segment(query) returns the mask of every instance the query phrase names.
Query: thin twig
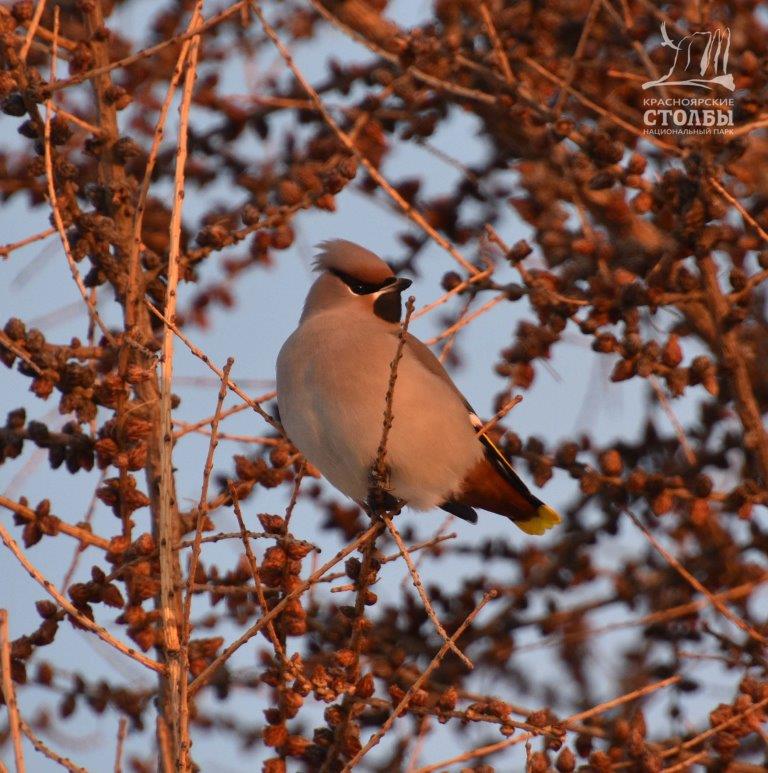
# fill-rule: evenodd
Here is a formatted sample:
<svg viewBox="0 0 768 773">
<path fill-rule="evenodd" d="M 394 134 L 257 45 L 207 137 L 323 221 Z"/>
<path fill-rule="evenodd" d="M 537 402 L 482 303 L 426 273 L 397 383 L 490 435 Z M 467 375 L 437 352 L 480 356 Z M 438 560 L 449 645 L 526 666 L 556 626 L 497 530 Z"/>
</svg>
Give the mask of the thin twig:
<svg viewBox="0 0 768 773">
<path fill-rule="evenodd" d="M 241 539 L 254 583 L 256 594 L 262 611 L 265 615 L 269 609 L 261 580 L 258 564 L 252 550 L 242 514 L 236 488 L 233 482 L 229 481 L 228 486 L 233 502 L 233 508 L 240 530 Z M 273 623 L 269 622 L 266 627 L 267 633 L 276 653 L 284 663 L 286 659 L 285 652 L 276 632 Z"/>
<path fill-rule="evenodd" d="M 24 43 L 20 52 L 19 56 L 21 64 L 25 64 L 27 56 L 46 5 L 46 0 L 38 0 L 35 11 L 28 28 Z M 53 58 L 56 56 L 55 36 L 54 38 Z"/>
<path fill-rule="evenodd" d="M 72 773 L 88 773 L 87 769 L 77 765 L 71 760 L 53 750 L 36 735 L 28 723 L 22 717 L 20 720 L 21 729 L 24 734 L 32 744 L 35 749 L 54 762 L 68 770 Z"/>
<path fill-rule="evenodd" d="M 390 197 L 406 216 L 421 228 L 442 248 L 471 274 L 475 274 L 480 271 L 465 259 L 452 244 L 435 229 L 413 205 L 404 198 L 386 179 L 378 169 L 359 149 L 352 138 L 343 130 L 331 115 L 318 93 L 307 80 L 295 63 L 291 54 L 282 42 L 274 29 L 266 19 L 258 2 L 250 0 L 250 4 L 260 21 L 265 32 L 277 49 L 296 79 L 316 106 L 326 123 L 346 149 L 355 156 L 364 167 L 370 176 Z"/>
<path fill-rule="evenodd" d="M 768 643 L 768 639 L 734 613 L 696 578 L 670 553 L 661 544 L 641 522 L 634 513 L 627 508 L 623 508 L 634 524 L 644 535 L 651 544 L 680 575 L 695 589 L 707 597 L 712 605 L 727 619 L 750 637 L 764 645 Z"/>
<path fill-rule="evenodd" d="M 145 210 L 155 164 L 164 133 L 167 117 L 188 57 L 191 40 L 185 40 L 182 44 L 173 72 L 169 81 L 165 99 L 161 107 L 154 133 L 141 184 L 139 188 L 133 223 L 133 230 L 131 246 L 128 262 L 128 277 L 126 295 L 126 306 L 130 311 L 131 319 L 136 320 L 136 305 L 144 290 L 139 279 L 140 268 L 139 255 L 142 244 L 142 229 Z M 199 15 L 193 12 L 186 31 L 195 31 L 199 22 Z M 196 37 L 192 39 L 196 42 L 200 39 Z"/>
<path fill-rule="evenodd" d="M 0 539 L 13 554 L 28 573 L 80 626 L 93 632 L 106 643 L 134 660 L 156 672 L 164 671 L 163 665 L 128 646 L 115 638 L 105 629 L 82 614 L 72 605 L 50 581 L 46 579 L 32 563 L 28 560 L 4 525 L 0 522 Z"/>
<path fill-rule="evenodd" d="M 247 4 L 248 0 L 239 0 L 230 6 L 215 14 L 201 24 L 193 31 L 174 36 L 121 59 L 102 66 L 81 72 L 69 78 L 51 82 L 47 89 L 52 93 L 97 77 L 117 69 L 123 69 L 143 59 L 153 56 L 169 46 L 173 46 L 199 36 L 223 22 L 240 11 L 243 4 Z"/>
<path fill-rule="evenodd" d="M 200 539 L 201 544 L 212 543 L 233 539 L 241 539 L 241 532 L 222 532 L 204 537 Z M 248 530 L 247 536 L 252 539 L 259 539 L 267 537 L 276 537 L 266 532 L 257 532 Z M 175 549 L 186 549 L 194 546 L 195 539 L 181 542 Z"/>
<path fill-rule="evenodd" d="M 286 507 L 284 519 L 285 525 L 285 530 L 287 531 L 298 500 L 301 484 L 307 472 L 307 464 L 306 460 L 302 459 L 298 466 L 298 470 L 295 476 L 292 488 L 292 492 L 288 503 Z"/>
<path fill-rule="evenodd" d="M 60 519 L 57 524 L 58 531 L 78 540 L 85 546 L 94 546 L 104 550 L 108 549 L 110 544 L 109 540 L 93 533 L 87 529 L 72 525 Z M 13 512 L 28 522 L 33 522 L 38 519 L 34 510 L 1 494 L 0 496 L 0 507 L 3 507 Z"/>
<path fill-rule="evenodd" d="M 44 163 L 46 174 L 47 190 L 54 220 L 71 273 L 92 320 L 100 329 L 109 343 L 115 346 L 115 339 L 102 320 L 97 310 L 90 302 L 87 289 L 81 277 L 72 253 L 66 229 L 59 206 L 54 177 L 52 145 L 51 140 L 51 116 L 53 108 L 52 99 L 48 98 L 45 103 L 44 138 Z M 55 81 L 56 63 L 56 51 L 59 22 L 59 6 L 54 7 L 54 39 L 52 44 L 54 53 L 51 59 L 51 82 Z"/>
<path fill-rule="evenodd" d="M 497 103 L 497 96 L 434 76 L 414 66 L 406 67 L 405 72 L 421 82 L 436 89 L 462 98 L 480 102 L 484 104 L 493 105 Z M 361 33 L 346 24 L 336 16 L 319 0 L 309 0 L 313 7 L 318 13 L 330 23 L 345 34 L 391 64 L 395 64 L 402 68 L 402 61 L 397 55 L 385 49 L 366 37 Z"/>
<path fill-rule="evenodd" d="M 61 586 L 62 592 L 66 593 L 72 579 L 79 563 L 80 558 L 87 546 L 81 543 L 76 547 L 69 566 L 62 580 Z M 95 489 L 90 502 L 84 519 L 81 523 L 87 528 L 90 527 L 96 508 L 98 501 L 97 492 L 103 483 L 106 477 L 106 472 L 102 470 L 97 488 Z"/>
<path fill-rule="evenodd" d="M 52 227 L 32 235 L 13 243 L 10 243 L 0 246 L 0 257 L 6 258 L 14 251 L 30 244 L 44 239 L 56 233 L 57 229 Z"/>
<path fill-rule="evenodd" d="M 752 226 L 763 240 L 768 243 L 768 234 L 745 208 L 714 176 L 709 176 L 708 181 L 718 192 L 726 200 L 739 211 L 745 222 Z"/>
<path fill-rule="evenodd" d="M 696 456 L 689 442 L 684 429 L 671 406 L 669 401 L 658 379 L 653 374 L 648 377 L 649 382 L 655 393 L 677 436 L 686 458 L 689 465 L 694 466 L 696 463 Z"/>
<path fill-rule="evenodd" d="M 416 588 L 428 616 L 432 621 L 440 636 L 469 669 L 475 668 L 473 662 L 454 644 L 441 623 L 430 601 L 409 551 L 397 529 L 388 514 L 381 512 L 381 517 L 384 521 L 390 533 L 402 554 L 410 572 L 413 584 Z"/>
<path fill-rule="evenodd" d="M 731 136 L 739 136 L 750 133 L 756 129 L 763 128 L 768 126 L 768 116 L 763 112 L 757 119 L 753 121 L 734 128 L 731 133 Z"/>
<path fill-rule="evenodd" d="M 442 527 L 436 535 L 425 541 L 408 546 L 408 551 L 412 554 L 415 552 L 435 547 L 441 543 L 449 540 L 456 539 L 458 533 L 441 534 L 445 527 Z M 399 550 L 391 554 L 378 559 L 381 565 L 392 562 L 403 556 L 403 552 Z M 345 572 L 337 572 L 322 578 L 321 582 L 331 582 L 342 577 L 347 576 Z M 354 590 L 358 587 L 355 582 L 344 586 L 335 586 L 330 592 L 340 592 L 348 590 Z M 450 522 L 450 518 L 446 519 L 444 526 Z"/>
<path fill-rule="evenodd" d="M 733 725 L 738 724 L 747 716 L 755 712 L 765 709 L 768 704 L 768 698 L 765 698 L 760 701 L 751 705 L 742 711 L 732 716 L 720 723 L 703 731 L 695 736 L 679 744 L 665 750 L 661 753 L 662 759 L 670 756 L 674 756 L 699 744 L 711 737 Z"/>
<path fill-rule="evenodd" d="M 428 715 L 424 715 L 419 723 L 419 729 L 412 749 L 405 767 L 405 773 L 413 773 L 417 766 L 419 760 L 421 756 L 431 728 L 431 721 Z"/>
<path fill-rule="evenodd" d="M 19 711 L 11 671 L 11 643 L 9 634 L 8 613 L 6 609 L 0 609 L 0 670 L 2 674 L 2 680 L 1 685 L 4 702 L 7 708 L 10 733 L 13 745 L 15 765 L 17 773 L 24 773 L 25 768 Z"/>
<path fill-rule="evenodd" d="M 51 42 L 53 39 L 53 33 L 49 30 L 42 26 L 38 26 L 35 32 L 35 39 L 32 43 L 32 47 L 36 50 L 50 54 L 50 48 L 36 39 L 42 39 L 42 41 Z M 66 54 L 60 51 L 58 54 L 62 59 L 69 59 L 68 54 L 78 49 L 78 42 L 59 34 L 58 39 L 58 43 L 59 47 L 67 52 Z M 28 28 L 31 21 L 26 22 L 21 23 Z"/>
<path fill-rule="evenodd" d="M 18 357 L 32 370 L 40 376 L 43 376 L 43 371 L 31 358 L 28 353 L 14 342 L 4 331 L 0 330 L 0 346 L 8 350 Z"/>
<path fill-rule="evenodd" d="M 177 439 L 191 432 L 199 432 L 204 427 L 211 424 L 214 417 L 212 416 L 193 422 L 188 422 L 176 419 L 173 420 L 173 424 L 182 428 L 174 433 L 174 437 Z M 262 403 L 274 398 L 276 394 L 274 390 L 260 396 L 230 407 L 222 412 L 219 421 L 252 407 L 251 402 Z M 223 440 L 224 434 L 219 432 L 219 438 Z M 273 441 L 278 442 L 278 439 L 272 438 Z M 265 441 L 270 439 L 265 438 Z"/>
<path fill-rule="evenodd" d="M 680 157 L 684 152 L 682 148 L 659 139 L 653 135 L 644 135 L 643 131 L 614 113 L 614 112 L 599 105 L 559 77 L 540 64 L 534 59 L 525 55 L 521 60 L 530 68 L 536 71 L 543 77 L 566 91 L 584 106 L 633 135 L 644 139 L 665 151 Z"/>
<path fill-rule="evenodd" d="M 684 771 L 690 771 L 692 765 L 703 760 L 710 755 L 707 750 L 696 753 L 684 760 L 669 767 L 663 768 L 664 773 L 681 773 Z"/>
<path fill-rule="evenodd" d="M 559 118 L 568 96 L 567 90 L 572 84 L 576 71 L 576 66 L 582 55 L 598 13 L 601 4 L 601 0 L 592 0 L 575 51 L 568 61 L 567 71 L 565 79 L 565 87 L 560 93 L 554 108 L 555 116 Z"/>
<path fill-rule="evenodd" d="M 114 769 L 114 773 L 122 773 L 122 760 L 124 743 L 127 735 L 128 725 L 126 718 L 122 717 L 119 721 L 116 748 Z"/>
<path fill-rule="evenodd" d="M 281 613 L 290 601 L 300 596 L 309 588 L 315 584 L 334 566 L 359 547 L 379 535 L 384 527 L 383 522 L 376 522 L 312 574 L 309 578 L 284 597 L 279 603 L 265 614 L 252 626 L 215 658 L 195 679 L 189 686 L 189 694 L 193 695 L 201 688 L 205 686 L 220 667 L 244 644 L 259 633 L 263 627 Z"/>
<path fill-rule="evenodd" d="M 218 441 L 229 441 L 243 444 L 258 445 L 273 447 L 282 445 L 283 441 L 278 438 L 255 435 L 238 434 L 223 432 L 218 432 Z M 212 431 L 205 429 L 198 429 L 193 431 L 200 436 L 210 437 Z M 174 433 L 174 439 L 178 439 L 188 434 L 187 432 L 178 433 L 178 431 Z M 174 425 L 184 427 L 187 423 L 174 420 Z M 251 406 L 245 405 L 246 409 Z"/>
<path fill-rule="evenodd" d="M 545 735 L 552 731 L 549 727 L 537 729 L 536 733 L 528 732 L 518 736 L 511 737 L 499 742 L 479 747 L 438 763 L 428 765 L 418 769 L 415 773 L 430 773 L 468 760 L 486 756 L 505 749 L 513 745 L 526 742 L 537 735 Z M 562 723 L 568 725 L 605 712 L 620 705 L 633 701 L 677 683 L 681 680 L 681 675 L 676 675 L 633 691 L 584 711 L 571 715 Z"/>
<path fill-rule="evenodd" d="M 415 320 L 423 316 L 435 308 L 445 303 L 453 297 L 461 293 L 468 288 L 489 278 L 493 273 L 496 267 L 492 265 L 480 272 L 469 277 L 468 279 L 464 280 L 435 300 L 427 304 L 414 313 L 412 318 Z"/>
<path fill-rule="evenodd" d="M 768 279 L 768 268 L 751 275 L 742 289 L 730 293 L 727 297 L 729 301 L 737 301 L 744 297 L 760 284 Z"/>
<path fill-rule="evenodd" d="M 413 682 L 404 696 L 389 716 L 361 749 L 344 767 L 342 773 L 353 770 L 355 766 L 384 736 L 407 707 L 413 696 L 427 680 L 432 673 L 442 662 L 449 649 L 456 649 L 456 641 L 473 621 L 486 604 L 497 596 L 497 591 L 492 590 L 486 593 L 474 609 L 461 624 L 454 633 L 443 645 L 420 676 Z"/>
<path fill-rule="evenodd" d="M 426 345 L 432 345 L 455 334 L 456 332 L 472 322 L 476 319 L 489 311 L 494 307 L 503 301 L 508 299 L 507 293 L 501 293 L 495 296 L 473 312 L 467 315 L 437 335 L 425 341 Z"/>
<path fill-rule="evenodd" d="M 451 532 L 447 534 L 442 534 L 440 529 L 437 534 L 427 540 L 415 544 L 407 547 L 407 552 L 412 553 L 434 547 L 440 543 L 454 539 L 458 536 L 456 532 Z M 400 549 L 391 554 L 380 559 L 382 565 L 396 560 L 405 554 Z"/>
<path fill-rule="evenodd" d="M 441 347 L 438 359 L 441 364 L 445 364 L 458 338 L 458 334 L 462 328 L 456 328 L 445 340 Z M 474 296 L 469 295 L 465 300 L 454 321 L 454 325 L 466 318 L 474 301 Z"/>
<path fill-rule="evenodd" d="M 489 38 L 493 46 L 495 55 L 505 80 L 511 85 L 515 83 L 515 79 L 510 64 L 492 17 L 485 0 L 482 0 L 480 4 L 480 12 L 487 30 Z"/>
<path fill-rule="evenodd" d="M 455 516 L 451 514 L 447 514 L 443 521 L 434 533 L 431 539 L 421 544 L 438 543 L 444 540 L 444 533 L 455 520 Z M 417 570 L 427 555 L 423 553 L 415 560 L 414 564 Z M 407 584 L 407 576 L 404 575 L 399 587 L 405 588 Z M 456 536 L 456 532 L 451 532 L 450 535 L 445 535 L 451 538 Z M 415 550 L 416 546 L 411 546 L 409 549 L 412 554 Z M 394 556 L 399 557 L 400 551 Z"/>
<path fill-rule="evenodd" d="M 655 625 L 693 614 L 705 608 L 712 602 L 706 597 L 688 603 L 650 613 L 638 618 L 611 623 L 595 628 L 590 628 L 587 634 L 591 637 L 600 636 L 617 630 L 621 630 L 632 627 Z M 554 634 L 534 642 L 519 645 L 515 649 L 516 653 L 527 652 L 542 648 L 565 644 L 570 642 L 583 640 L 585 635 L 584 631 L 574 631 Z M 747 596 L 762 583 L 768 580 L 768 574 L 757 580 L 751 581 L 713 595 L 720 600 L 739 599 Z M 530 620 L 526 625 L 534 624 Z"/>
<path fill-rule="evenodd" d="M 489 420 L 478 430 L 477 434 L 479 437 L 487 435 L 512 409 L 520 403 L 523 399 L 522 395 L 515 395 L 505 402 L 503 405 L 490 420 Z"/>
<path fill-rule="evenodd" d="M 218 444 L 218 427 L 223 404 L 228 392 L 227 384 L 234 361 L 230 356 L 225 364 L 213 419 L 211 423 L 211 432 L 206 459 L 204 466 L 200 497 L 196 514 L 197 519 L 182 611 L 181 658 L 180 705 L 180 768 L 185 771 L 190 766 L 189 753 L 192 744 L 189 729 L 189 702 L 187 693 L 188 685 L 187 675 L 189 667 L 189 645 L 191 630 L 191 612 L 193 589 L 201 548 L 203 527 L 207 519 L 208 489 L 213 466 L 215 451 Z"/>
<path fill-rule="evenodd" d="M 554 302 L 564 303 L 575 306 L 586 306 L 590 305 L 589 300 L 564 296 L 556 291 L 546 288 L 546 292 Z M 505 254 L 509 253 L 510 247 L 491 224 L 485 224 L 485 231 L 490 241 L 498 246 L 501 251 Z M 530 291 L 532 280 L 530 273 L 527 269 L 522 261 L 516 261 L 515 267 L 526 286 Z"/>
<path fill-rule="evenodd" d="M 193 344 L 189 338 L 180 330 L 176 324 L 154 306 L 148 299 L 145 303 L 152 313 L 160 319 L 187 347 L 193 355 L 197 357 L 221 378 L 223 373 L 200 348 Z M 279 423 L 262 408 L 258 400 L 252 398 L 231 379 L 228 383 L 229 389 L 239 396 L 271 426 L 284 436 L 284 432 Z M 269 399 L 268 397 L 258 399 Z"/>
<path fill-rule="evenodd" d="M 75 124 L 84 130 L 97 136 L 102 135 L 102 129 L 99 127 L 94 125 L 74 114 L 65 110 L 58 105 L 54 105 L 54 109 L 57 115 Z"/>
</svg>

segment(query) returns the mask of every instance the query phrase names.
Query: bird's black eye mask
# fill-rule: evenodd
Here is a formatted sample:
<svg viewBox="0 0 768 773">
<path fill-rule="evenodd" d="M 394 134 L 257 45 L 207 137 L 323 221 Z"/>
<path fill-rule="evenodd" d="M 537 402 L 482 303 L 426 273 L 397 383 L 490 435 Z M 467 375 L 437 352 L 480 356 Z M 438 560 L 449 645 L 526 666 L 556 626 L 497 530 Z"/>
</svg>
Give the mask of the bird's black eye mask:
<svg viewBox="0 0 768 773">
<path fill-rule="evenodd" d="M 396 282 L 397 278 L 394 276 L 389 277 L 382 281 L 376 283 L 366 282 L 339 270 L 331 269 L 331 273 L 344 282 L 351 291 L 358 295 L 366 295 L 375 293 Z"/>
</svg>

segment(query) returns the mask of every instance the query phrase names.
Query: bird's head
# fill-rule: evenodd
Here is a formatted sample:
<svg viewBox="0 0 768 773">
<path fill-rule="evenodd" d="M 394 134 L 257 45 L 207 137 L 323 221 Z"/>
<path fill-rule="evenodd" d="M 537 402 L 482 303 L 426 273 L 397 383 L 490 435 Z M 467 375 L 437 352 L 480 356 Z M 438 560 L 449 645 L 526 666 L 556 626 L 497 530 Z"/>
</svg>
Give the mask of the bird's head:
<svg viewBox="0 0 768 773">
<path fill-rule="evenodd" d="M 310 290 L 306 300 L 302 320 L 318 312 L 339 309 L 352 315 L 363 314 L 372 315 L 384 321 L 394 324 L 400 323 L 402 312 L 401 292 L 411 286 L 412 280 L 396 277 L 387 263 L 370 251 L 352 242 L 340 239 L 322 242 L 315 263 L 315 268 L 320 274 Z"/>
</svg>

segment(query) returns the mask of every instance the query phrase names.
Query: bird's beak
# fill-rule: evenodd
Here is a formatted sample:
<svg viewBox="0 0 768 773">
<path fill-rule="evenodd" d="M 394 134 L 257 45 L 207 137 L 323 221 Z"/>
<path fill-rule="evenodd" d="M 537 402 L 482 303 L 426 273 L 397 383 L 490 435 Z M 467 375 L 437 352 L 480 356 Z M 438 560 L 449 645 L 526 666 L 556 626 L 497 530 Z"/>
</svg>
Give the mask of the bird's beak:
<svg viewBox="0 0 768 773">
<path fill-rule="evenodd" d="M 382 292 L 400 292 L 408 288 L 412 285 L 412 280 L 405 278 L 399 278 L 399 276 L 396 280 L 382 289 Z"/>
</svg>

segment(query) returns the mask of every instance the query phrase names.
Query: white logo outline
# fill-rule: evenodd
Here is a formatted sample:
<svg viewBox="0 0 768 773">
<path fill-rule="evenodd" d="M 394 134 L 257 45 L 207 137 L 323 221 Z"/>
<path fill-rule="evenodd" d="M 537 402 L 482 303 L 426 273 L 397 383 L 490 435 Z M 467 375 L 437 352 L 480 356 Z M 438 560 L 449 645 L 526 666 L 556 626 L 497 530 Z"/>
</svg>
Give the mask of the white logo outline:
<svg viewBox="0 0 768 773">
<path fill-rule="evenodd" d="M 677 44 L 669 37 L 664 21 L 661 25 L 662 46 L 676 50 L 674 60 L 668 72 L 657 80 L 647 81 L 641 85 L 644 90 L 657 86 L 691 86 L 711 91 L 713 84 L 722 86 L 730 91 L 736 90 L 733 76 L 727 72 L 728 61 L 731 39 L 730 28 L 726 27 L 724 32 L 719 29 L 713 31 L 688 33 Z M 686 48 L 686 61 L 684 69 L 686 72 L 691 64 L 691 50 L 696 36 L 705 36 L 707 40 L 699 64 L 699 77 L 685 80 L 670 80 L 674 72 L 683 49 Z M 704 78 L 710 65 L 714 74 L 713 78 Z M 718 75 L 719 67 L 722 72 Z"/>
</svg>

